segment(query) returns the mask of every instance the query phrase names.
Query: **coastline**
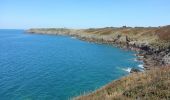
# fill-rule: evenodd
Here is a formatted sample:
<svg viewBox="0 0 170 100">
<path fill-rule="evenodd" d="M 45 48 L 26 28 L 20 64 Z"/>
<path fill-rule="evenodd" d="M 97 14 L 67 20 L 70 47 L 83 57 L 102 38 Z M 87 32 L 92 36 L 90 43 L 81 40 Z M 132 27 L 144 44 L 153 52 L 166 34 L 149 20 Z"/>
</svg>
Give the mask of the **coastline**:
<svg viewBox="0 0 170 100">
<path fill-rule="evenodd" d="M 164 27 L 160 28 L 161 27 L 154 28 L 156 27 L 150 28 L 111 28 L 91 29 L 81 29 L 77 30 L 73 29 L 68 29 L 62 28 L 50 29 L 46 28 L 42 29 L 31 29 L 27 30 L 27 32 L 35 34 L 41 34 L 60 35 L 65 35 L 69 36 L 82 40 L 90 42 L 101 43 L 105 44 L 109 44 L 113 45 L 118 46 L 124 49 L 128 49 L 130 50 L 137 51 L 137 60 L 140 60 L 144 62 L 144 66 L 143 66 L 145 70 L 149 70 L 151 66 L 152 67 L 168 65 L 170 64 L 170 42 L 168 39 L 167 41 L 159 39 L 158 35 L 154 35 L 157 34 L 153 32 L 157 31 L 161 31 L 164 30 Z M 125 33 L 120 33 L 123 31 L 127 31 L 130 30 L 129 32 L 131 32 L 135 30 L 139 30 L 139 33 L 135 33 L 135 34 L 138 37 L 133 36 L 134 34 Z M 116 33 L 110 34 L 112 30 L 119 30 L 114 32 Z M 164 26 L 168 28 L 168 31 L 170 31 L 170 26 Z M 150 34 L 152 35 L 148 36 L 149 33 L 147 32 L 151 32 Z M 140 37 L 140 34 L 145 35 Z M 142 31 L 145 31 L 146 29 L 146 34 Z M 98 32 L 99 30 L 99 34 L 94 32 Z M 141 41 L 139 38 L 142 38 Z M 111 36 L 112 34 L 112 38 Z"/>
<path fill-rule="evenodd" d="M 162 27 L 153 27 L 145 28 L 141 27 L 133 28 L 129 27 L 119 28 L 110 28 L 90 29 L 79 29 L 79 30 L 60 28 L 50 29 L 46 28 L 40 29 L 30 29 L 26 31 L 33 34 L 40 34 L 59 35 L 65 35 L 82 40 L 90 42 L 101 43 L 115 45 L 120 47 L 124 49 L 128 49 L 130 50 L 137 51 L 137 59 L 135 60 L 143 61 L 144 65 L 142 66 L 140 65 L 139 67 L 143 67 L 146 72 L 151 70 L 152 71 L 151 69 L 160 68 L 164 66 L 166 66 L 170 64 L 170 46 L 169 35 L 167 40 L 166 38 L 160 36 L 159 33 L 162 35 L 162 33 L 164 34 L 168 34 L 161 31 L 168 30 L 169 33 L 170 31 L 170 26 L 164 26 Z M 134 73 L 139 71 L 134 71 L 131 73 L 133 73 L 136 75 L 141 74 L 139 73 Z M 103 89 L 105 86 L 100 89 L 95 91 L 94 93 Z M 131 33 L 135 30 L 136 32 L 136 29 L 138 33 Z M 81 96 L 77 98 L 81 100 L 81 98 Z M 110 85 L 106 85 L 107 88 Z M 82 100 L 86 100 L 87 99 L 82 99 Z"/>
</svg>

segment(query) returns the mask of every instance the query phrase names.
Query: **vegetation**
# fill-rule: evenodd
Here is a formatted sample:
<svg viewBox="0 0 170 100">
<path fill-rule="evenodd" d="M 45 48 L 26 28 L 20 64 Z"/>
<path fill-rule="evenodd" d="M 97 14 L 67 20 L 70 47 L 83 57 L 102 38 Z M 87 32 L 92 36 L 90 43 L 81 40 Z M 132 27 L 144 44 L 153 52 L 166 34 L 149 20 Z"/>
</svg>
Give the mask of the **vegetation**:
<svg viewBox="0 0 170 100">
<path fill-rule="evenodd" d="M 166 40 L 170 40 L 170 25 L 163 27 L 158 29 L 156 32 L 161 39 Z"/>
<path fill-rule="evenodd" d="M 76 100 L 137 100 L 135 99 L 142 100 L 170 100 L 170 67 L 160 67 L 162 68 L 157 68 L 141 73 L 134 73 L 130 75 L 119 80 L 114 81 L 106 86 L 92 93 L 82 96 L 74 98 Z"/>
</svg>

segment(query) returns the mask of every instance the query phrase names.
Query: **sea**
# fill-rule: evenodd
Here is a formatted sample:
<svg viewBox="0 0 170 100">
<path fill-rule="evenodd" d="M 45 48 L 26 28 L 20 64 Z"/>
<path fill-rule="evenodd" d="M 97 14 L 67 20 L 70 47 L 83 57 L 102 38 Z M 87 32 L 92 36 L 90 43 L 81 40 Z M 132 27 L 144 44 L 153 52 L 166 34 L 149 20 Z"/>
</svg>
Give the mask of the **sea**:
<svg viewBox="0 0 170 100">
<path fill-rule="evenodd" d="M 79 40 L 74 37 L 66 36 L 52 35 L 32 34 L 28 33 L 24 30 L 14 29 L 0 29 L 0 100 L 68 100 L 80 95 L 86 94 L 98 89 L 112 81 L 117 80 L 129 74 L 131 68 L 141 68 L 141 62 L 135 60 L 136 56 L 135 57 L 136 52 L 122 49 L 113 45 L 92 43 L 90 42 Z"/>
</svg>

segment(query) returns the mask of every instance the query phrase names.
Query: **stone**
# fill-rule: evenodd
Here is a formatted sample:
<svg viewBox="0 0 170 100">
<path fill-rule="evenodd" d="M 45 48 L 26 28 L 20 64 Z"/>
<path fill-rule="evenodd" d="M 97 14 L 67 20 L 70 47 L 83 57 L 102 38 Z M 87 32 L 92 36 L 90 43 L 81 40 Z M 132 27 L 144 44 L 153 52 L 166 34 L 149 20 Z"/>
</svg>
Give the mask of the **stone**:
<svg viewBox="0 0 170 100">
<path fill-rule="evenodd" d="M 130 72 L 131 73 L 141 72 L 141 70 L 134 68 L 132 68 Z"/>
</svg>

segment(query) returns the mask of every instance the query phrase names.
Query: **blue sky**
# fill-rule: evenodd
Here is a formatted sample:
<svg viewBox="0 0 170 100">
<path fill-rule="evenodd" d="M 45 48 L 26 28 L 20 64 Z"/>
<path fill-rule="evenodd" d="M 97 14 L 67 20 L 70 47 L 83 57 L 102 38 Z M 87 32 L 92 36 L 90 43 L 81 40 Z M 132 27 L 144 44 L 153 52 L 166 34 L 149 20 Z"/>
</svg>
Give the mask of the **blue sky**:
<svg viewBox="0 0 170 100">
<path fill-rule="evenodd" d="M 113 26 L 117 27 L 125 25 L 130 26 L 159 26 L 166 25 L 170 24 L 170 0 L 1 0 L 0 3 L 0 28 L 13 28 L 22 29 L 36 27 L 57 27 L 78 28 L 101 27 Z"/>
</svg>

